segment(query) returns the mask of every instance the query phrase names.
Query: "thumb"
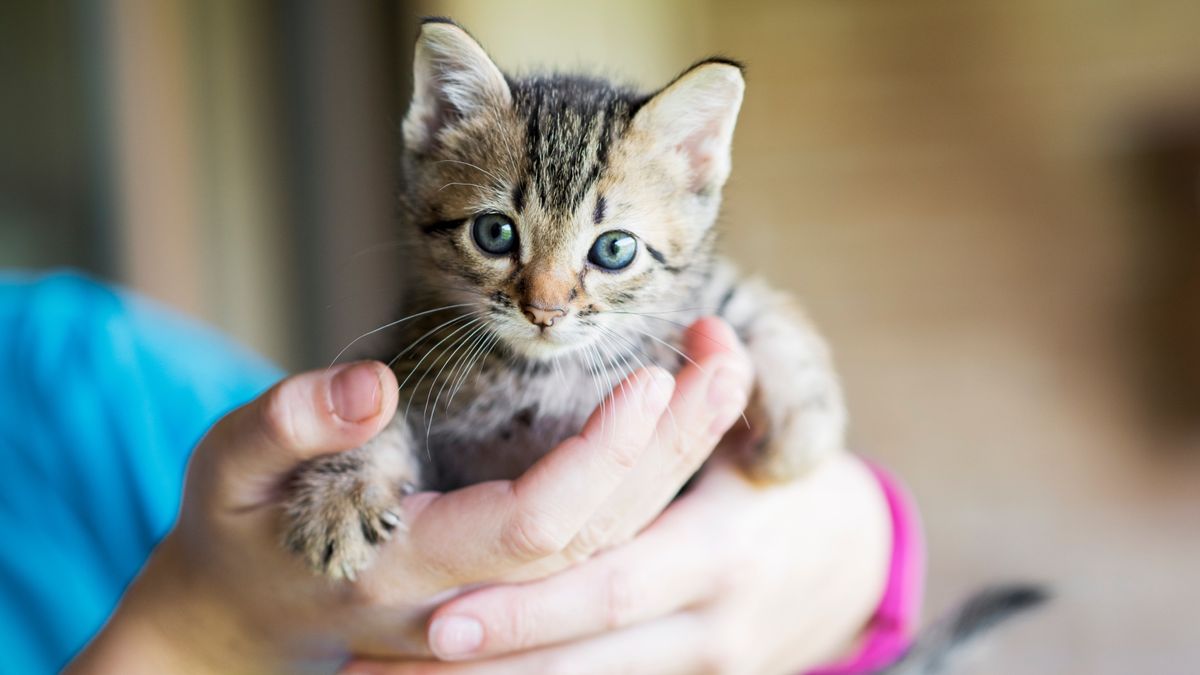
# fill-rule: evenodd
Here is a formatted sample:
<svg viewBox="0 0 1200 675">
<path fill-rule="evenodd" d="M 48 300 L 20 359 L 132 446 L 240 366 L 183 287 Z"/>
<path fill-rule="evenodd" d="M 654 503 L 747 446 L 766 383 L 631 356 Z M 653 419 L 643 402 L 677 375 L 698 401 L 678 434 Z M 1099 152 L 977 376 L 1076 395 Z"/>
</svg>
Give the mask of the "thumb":
<svg viewBox="0 0 1200 675">
<path fill-rule="evenodd" d="M 258 502 L 266 491 L 277 485 L 280 478 L 304 461 L 322 455 L 358 447 L 374 437 L 391 419 L 396 409 L 398 389 L 393 372 L 377 361 L 363 361 L 305 373 L 286 378 L 255 400 L 231 413 L 215 425 L 196 453 L 208 453 L 214 466 L 218 485 L 230 489 L 237 502 Z"/>
</svg>

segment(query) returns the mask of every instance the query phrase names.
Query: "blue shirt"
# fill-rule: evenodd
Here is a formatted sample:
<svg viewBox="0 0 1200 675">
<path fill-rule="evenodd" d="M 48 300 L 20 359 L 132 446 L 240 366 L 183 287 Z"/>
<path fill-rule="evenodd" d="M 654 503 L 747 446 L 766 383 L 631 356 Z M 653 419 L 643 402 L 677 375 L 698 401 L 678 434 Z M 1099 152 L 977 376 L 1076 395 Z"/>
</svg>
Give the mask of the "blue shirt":
<svg viewBox="0 0 1200 675">
<path fill-rule="evenodd" d="M 45 275 L 0 274 L 0 543 L 0 673 L 47 673 L 57 671 L 99 629 L 150 552 L 173 523 L 177 513 L 187 459 L 198 438 L 223 414 L 257 395 L 281 376 L 279 369 L 206 328 L 132 294 L 106 287 L 70 272 Z"/>
</svg>

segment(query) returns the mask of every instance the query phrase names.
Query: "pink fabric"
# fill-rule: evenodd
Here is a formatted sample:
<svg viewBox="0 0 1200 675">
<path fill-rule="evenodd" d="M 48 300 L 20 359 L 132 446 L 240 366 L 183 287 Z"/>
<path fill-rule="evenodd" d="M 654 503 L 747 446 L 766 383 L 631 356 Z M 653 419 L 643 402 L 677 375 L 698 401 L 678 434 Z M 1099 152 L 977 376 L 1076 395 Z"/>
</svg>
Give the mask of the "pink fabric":
<svg viewBox="0 0 1200 675">
<path fill-rule="evenodd" d="M 923 595 L 925 564 L 925 550 L 918 512 L 912 499 L 894 477 L 880 467 L 867 462 L 881 486 L 890 508 L 893 534 L 892 553 L 886 587 L 880 603 L 867 628 L 858 652 L 842 662 L 811 671 L 808 675 L 853 675 L 873 672 L 891 665 L 901 657 L 909 647 L 917 628 Z"/>
</svg>

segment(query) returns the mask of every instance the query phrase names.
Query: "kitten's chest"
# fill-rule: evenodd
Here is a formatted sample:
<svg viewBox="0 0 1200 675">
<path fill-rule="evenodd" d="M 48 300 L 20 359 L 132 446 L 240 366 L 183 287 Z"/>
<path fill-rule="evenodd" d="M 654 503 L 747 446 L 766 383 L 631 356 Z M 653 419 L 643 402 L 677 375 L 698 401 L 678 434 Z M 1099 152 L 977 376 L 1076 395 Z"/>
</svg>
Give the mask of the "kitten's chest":
<svg viewBox="0 0 1200 675">
<path fill-rule="evenodd" d="M 426 482 L 439 489 L 449 489 L 488 480 L 511 479 L 523 472 L 559 442 L 578 432 L 604 393 L 624 375 L 618 372 L 590 372 L 577 367 L 551 366 L 518 370 L 496 363 L 464 378 L 451 396 L 441 391 L 441 383 L 432 388 L 416 387 L 410 392 L 401 392 L 401 406 L 406 406 L 406 396 L 411 395 L 414 401 L 406 416 L 418 454 L 427 465 Z"/>
<path fill-rule="evenodd" d="M 676 332 L 654 336 L 641 332 L 568 351 L 552 361 L 531 361 L 487 341 L 455 340 L 453 334 L 435 341 L 429 349 L 404 347 L 392 361 L 400 385 L 399 410 L 393 423 L 406 425 L 413 443 L 412 452 L 423 465 L 423 487 L 445 490 L 489 480 L 515 478 L 565 438 L 580 432 L 587 419 L 612 389 L 635 368 L 656 365 L 675 371 L 679 366 Z M 422 341 L 438 330 L 412 325 L 400 344 L 422 346 Z"/>
</svg>

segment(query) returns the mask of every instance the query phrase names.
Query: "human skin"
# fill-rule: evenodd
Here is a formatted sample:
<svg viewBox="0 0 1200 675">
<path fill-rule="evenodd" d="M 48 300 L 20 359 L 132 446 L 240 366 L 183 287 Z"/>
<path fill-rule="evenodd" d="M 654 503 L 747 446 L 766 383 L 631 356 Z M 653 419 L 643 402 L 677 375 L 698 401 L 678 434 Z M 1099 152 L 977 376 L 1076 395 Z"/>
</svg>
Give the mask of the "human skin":
<svg viewBox="0 0 1200 675">
<path fill-rule="evenodd" d="M 739 675 L 797 673 L 845 656 L 881 597 L 891 542 L 887 508 L 875 478 L 859 460 L 847 455 L 830 460 L 803 480 L 776 486 L 752 485 L 727 461 L 709 467 L 695 488 L 672 505 L 639 537 L 549 578 L 524 584 L 500 584 L 462 595 L 437 608 L 430 624 L 430 641 L 437 655 L 452 662 L 395 662 L 360 660 L 346 665 L 344 675 L 514 675 L 532 673 L 667 675 L 678 673 L 726 673 Z M 464 636 L 476 636 L 477 647 L 463 650 Z"/>
<path fill-rule="evenodd" d="M 485 483 L 449 493 L 412 495 L 402 504 L 407 530 L 386 543 L 377 562 L 353 583 L 335 583 L 314 575 L 279 546 L 276 498 L 282 481 L 298 463 L 315 456 L 358 446 L 387 424 L 396 407 L 396 381 L 389 370 L 373 361 L 294 376 L 216 424 L 195 451 L 188 471 L 179 521 L 149 559 L 103 630 L 67 669 L 73 673 L 218 673 L 330 672 L 352 654 L 377 661 L 352 661 L 347 668 L 431 672 L 438 668 L 476 668 L 467 672 L 528 672 L 528 658 L 588 658 L 608 640 L 637 639 L 648 666 L 678 652 L 672 635 L 697 607 L 723 607 L 721 625 L 758 638 L 752 614 L 767 610 L 795 629 L 812 612 L 815 628 L 784 641 L 812 643 L 788 664 L 817 652 L 823 657 L 849 642 L 869 615 L 886 567 L 887 526 L 861 528 L 875 535 L 879 561 L 847 565 L 835 554 L 832 573 L 847 583 L 832 586 L 828 569 L 810 559 L 817 547 L 779 546 L 780 518 L 785 502 L 799 508 L 828 507 L 814 497 L 787 502 L 788 489 L 749 485 L 731 468 L 717 465 L 687 496 L 664 508 L 739 417 L 753 375 L 740 345 L 724 323 L 706 318 L 691 327 L 684 345 L 694 362 L 673 378 L 657 368 L 632 374 L 586 426 L 516 480 Z M 727 574 L 721 603 L 687 587 L 677 565 L 729 571 L 726 563 L 708 565 L 714 543 L 724 537 L 729 547 L 761 551 L 759 576 L 804 576 L 823 589 L 846 588 L 850 601 L 840 597 L 819 615 L 797 594 L 785 614 L 761 604 L 762 596 Z M 595 578 L 611 569 L 643 570 L 649 586 L 664 569 L 680 580 L 649 596 L 631 595 L 615 616 L 595 606 Z M 484 639 L 477 652 L 453 655 L 446 636 L 462 636 L 461 623 L 436 620 L 465 613 L 482 621 Z M 432 652 L 444 658 L 484 657 L 449 665 L 429 660 Z M 525 612 L 532 620 L 512 624 L 508 612 Z M 824 533 L 810 528 L 787 537 Z M 661 637 L 662 650 L 647 649 Z M 705 576 L 687 576 L 702 586 Z M 533 648 L 515 657 L 506 653 Z"/>
</svg>

